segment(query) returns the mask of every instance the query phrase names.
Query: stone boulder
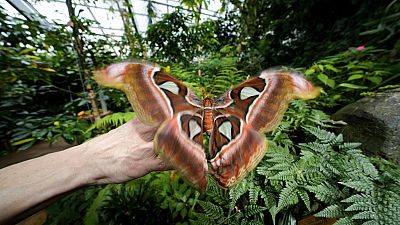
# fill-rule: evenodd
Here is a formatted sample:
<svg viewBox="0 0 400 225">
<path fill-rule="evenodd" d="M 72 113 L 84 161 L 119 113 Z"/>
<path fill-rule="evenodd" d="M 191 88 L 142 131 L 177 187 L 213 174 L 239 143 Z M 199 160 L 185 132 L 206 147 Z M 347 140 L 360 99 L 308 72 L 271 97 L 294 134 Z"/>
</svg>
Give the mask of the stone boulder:
<svg viewBox="0 0 400 225">
<path fill-rule="evenodd" d="M 378 155 L 400 164 L 400 89 L 395 89 L 386 92 L 378 93 L 373 96 L 365 97 L 355 102 L 348 105 L 341 109 L 332 116 L 332 119 L 337 120 L 342 120 L 348 124 L 340 128 L 339 132 L 343 133 L 344 139 L 351 142 L 358 142 L 362 143 L 361 148 L 368 154 Z"/>
</svg>

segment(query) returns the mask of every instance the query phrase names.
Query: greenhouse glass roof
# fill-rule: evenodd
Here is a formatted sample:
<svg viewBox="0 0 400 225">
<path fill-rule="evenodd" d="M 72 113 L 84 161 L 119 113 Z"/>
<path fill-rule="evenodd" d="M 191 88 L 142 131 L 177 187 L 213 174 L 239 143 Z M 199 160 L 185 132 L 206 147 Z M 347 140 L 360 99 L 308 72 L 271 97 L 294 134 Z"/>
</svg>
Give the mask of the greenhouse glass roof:
<svg viewBox="0 0 400 225">
<path fill-rule="evenodd" d="M 91 31 L 100 34 L 108 34 L 117 38 L 122 36 L 123 32 L 123 24 L 119 10 L 118 10 L 122 3 L 120 0 L 72 0 L 75 5 L 75 11 L 82 17 L 96 21 L 91 28 Z M 44 0 L 40 1 L 36 0 L 0 0 L 5 1 L 2 5 L 10 14 L 19 17 L 26 17 L 30 19 L 39 20 L 43 25 L 50 26 L 52 23 L 67 24 L 69 20 L 68 11 L 65 1 L 59 0 Z M 132 5 L 133 12 L 138 29 L 142 33 L 146 31 L 149 23 L 148 7 L 150 2 L 154 10 L 156 17 L 151 19 L 154 22 L 160 20 L 163 14 L 174 12 L 178 6 L 182 6 L 180 2 L 175 0 L 129 0 Z M 202 9 L 201 19 L 216 18 L 220 16 L 218 11 L 221 7 L 221 2 L 217 0 L 209 2 L 208 9 Z M 183 9 L 188 10 L 184 6 Z"/>
</svg>

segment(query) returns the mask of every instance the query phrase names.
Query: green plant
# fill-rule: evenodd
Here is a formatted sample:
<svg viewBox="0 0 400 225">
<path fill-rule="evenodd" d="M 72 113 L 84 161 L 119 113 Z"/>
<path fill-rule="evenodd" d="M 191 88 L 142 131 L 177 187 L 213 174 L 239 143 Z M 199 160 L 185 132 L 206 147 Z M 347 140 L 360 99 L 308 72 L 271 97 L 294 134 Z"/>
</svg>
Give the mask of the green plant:
<svg viewBox="0 0 400 225">
<path fill-rule="evenodd" d="M 38 140 L 51 141 L 58 137 L 62 136 L 69 142 L 82 142 L 90 133 L 82 134 L 87 128 L 87 122 L 76 118 L 75 113 L 84 110 L 88 110 L 87 92 L 82 88 L 85 84 L 78 69 L 71 39 L 71 32 L 67 26 L 55 23 L 50 27 L 43 27 L 38 22 L 25 20 L 7 15 L 4 8 L 0 6 L 0 35 L 1 39 L 0 48 L 0 137 L 1 144 L 0 154 L 6 154 L 17 149 L 27 149 Z M 92 69 L 102 63 L 107 63 L 115 59 L 116 54 L 109 50 L 111 45 L 118 44 L 88 30 L 87 30 L 83 36 L 85 43 L 84 49 L 87 57 L 88 68 Z M 87 20 L 80 20 L 81 28 L 86 27 L 92 22 Z"/>
<path fill-rule="evenodd" d="M 216 29 L 216 22 L 212 20 L 208 20 L 201 23 L 197 23 L 193 25 L 189 25 L 192 21 L 194 15 L 189 12 L 185 14 L 181 8 L 172 13 L 163 15 L 163 20 L 156 23 L 151 24 L 146 32 L 146 41 L 150 49 L 152 54 L 150 58 L 152 58 L 159 62 L 180 63 L 188 65 L 200 57 L 203 57 L 213 53 L 218 47 L 218 42 L 213 35 L 213 34 Z"/>
<path fill-rule="evenodd" d="M 184 67 L 173 63 L 171 70 L 171 74 L 175 76 L 182 81 L 192 90 L 201 97 L 216 97 L 226 91 L 231 87 L 246 79 L 243 71 L 237 69 L 238 58 L 233 55 L 234 50 L 232 46 L 226 46 L 217 53 L 205 59 L 200 63 Z"/>
<path fill-rule="evenodd" d="M 134 112 L 127 112 L 123 113 L 119 112 L 120 113 L 114 113 L 105 116 L 99 120 L 94 122 L 87 130 L 86 132 L 89 132 L 95 129 L 98 129 L 108 131 L 125 123 L 133 118 L 134 118 L 135 114 Z"/>
<path fill-rule="evenodd" d="M 109 184 L 102 189 L 98 189 L 89 201 L 90 205 L 86 207 L 84 221 L 85 225 L 96 224 L 129 224 L 133 223 L 148 224 L 188 224 L 190 218 L 195 218 L 195 213 L 194 208 L 199 197 L 198 193 L 173 173 L 169 172 L 162 172 L 149 174 L 141 178 L 123 184 L 115 185 Z M 87 191 L 91 192 L 93 190 L 89 189 Z"/>
<path fill-rule="evenodd" d="M 290 213 L 298 219 L 310 213 L 316 213 L 316 216 L 338 218 L 337 224 L 399 224 L 399 206 L 400 197 L 399 193 L 400 185 L 399 181 L 400 168 L 382 159 L 366 157 L 358 148 L 360 144 L 343 142 L 343 137 L 317 127 L 314 120 L 321 117 L 321 112 L 311 113 L 314 109 L 308 109 L 301 112 L 303 120 L 298 128 L 294 126 L 298 120 L 292 120 L 290 113 L 281 125 L 271 136 L 270 146 L 265 158 L 255 171 L 243 181 L 228 191 L 220 189 L 213 184 L 209 187 L 205 202 L 200 203 L 201 209 L 196 220 L 196 224 L 262 224 L 272 221 L 276 224 L 281 222 Z M 320 125 L 331 126 L 328 119 Z M 298 113 L 302 108 L 291 108 Z M 299 135 L 302 143 L 296 141 Z"/>
<path fill-rule="evenodd" d="M 389 50 L 380 49 L 376 49 L 372 47 L 367 47 L 361 46 L 357 48 L 350 48 L 349 50 L 327 58 L 320 60 L 306 70 L 305 74 L 313 78 L 315 82 L 324 88 L 324 92 L 328 95 L 322 102 L 325 102 L 326 106 L 344 105 L 357 99 L 362 92 L 374 90 L 384 84 L 388 84 L 395 74 L 399 72 L 398 66 L 396 66 L 388 60 L 389 54 Z"/>
</svg>

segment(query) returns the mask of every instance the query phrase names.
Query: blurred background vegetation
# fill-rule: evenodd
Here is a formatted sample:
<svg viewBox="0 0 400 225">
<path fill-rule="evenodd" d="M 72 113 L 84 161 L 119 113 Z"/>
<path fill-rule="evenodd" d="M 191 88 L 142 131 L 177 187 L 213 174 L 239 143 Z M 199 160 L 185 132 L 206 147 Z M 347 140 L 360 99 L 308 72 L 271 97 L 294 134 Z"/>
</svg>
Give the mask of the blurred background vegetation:
<svg viewBox="0 0 400 225">
<path fill-rule="evenodd" d="M 124 123 L 134 116 L 126 97 L 119 91 L 99 87 L 91 78 L 93 69 L 112 63 L 132 59 L 139 59 L 159 63 L 165 70 L 181 80 L 199 95 L 207 94 L 217 96 L 236 84 L 270 67 L 285 66 L 302 72 L 317 85 L 323 88 L 321 96 L 313 101 L 293 101 L 279 128 L 267 135 L 270 142 L 270 149 L 262 162 L 245 180 L 229 190 L 220 189 L 211 181 L 206 194 L 201 195 L 182 181 L 175 172 L 157 172 L 124 184 L 90 187 L 74 192 L 51 206 L 46 224 L 292 224 L 309 215 L 336 219 L 336 224 L 400 224 L 400 166 L 379 157 L 365 155 L 359 149 L 359 144 L 344 142 L 341 135 L 332 133 L 339 125 L 328 116 L 350 102 L 384 89 L 400 87 L 400 0 L 335 0 L 223 0 L 218 18 L 203 20 L 200 16 L 211 0 L 182 0 L 176 10 L 149 24 L 147 31 L 140 34 L 134 20 L 130 20 L 136 1 L 121 1 L 120 7 L 124 9 L 124 35 L 118 40 L 91 32 L 90 25 L 94 22 L 79 16 L 74 1 L 67 1 L 70 19 L 69 24 L 55 24 L 50 28 L 42 26 L 39 22 L 11 16 L 0 5 L 0 143 L 0 155 L 7 155 L 30 148 L 39 141 L 53 142 L 62 138 L 69 143 L 81 143 Z M 148 1 L 149 14 L 154 15 L 151 5 L 154 1 Z"/>
</svg>

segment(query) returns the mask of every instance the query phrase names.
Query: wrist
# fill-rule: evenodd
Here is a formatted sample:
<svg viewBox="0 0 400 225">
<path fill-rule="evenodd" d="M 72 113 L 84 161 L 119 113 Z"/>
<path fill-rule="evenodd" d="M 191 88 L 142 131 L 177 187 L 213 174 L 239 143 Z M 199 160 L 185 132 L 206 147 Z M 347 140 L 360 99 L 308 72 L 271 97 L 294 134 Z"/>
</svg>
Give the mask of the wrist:
<svg viewBox="0 0 400 225">
<path fill-rule="evenodd" d="M 96 176 L 93 169 L 93 165 L 96 161 L 92 155 L 87 151 L 87 144 L 85 143 L 71 148 L 62 152 L 61 151 L 62 156 L 60 156 L 70 162 L 66 164 L 69 165 L 66 169 L 66 173 L 70 175 L 73 182 L 73 186 L 78 187 L 90 185 L 95 184 Z"/>
</svg>

